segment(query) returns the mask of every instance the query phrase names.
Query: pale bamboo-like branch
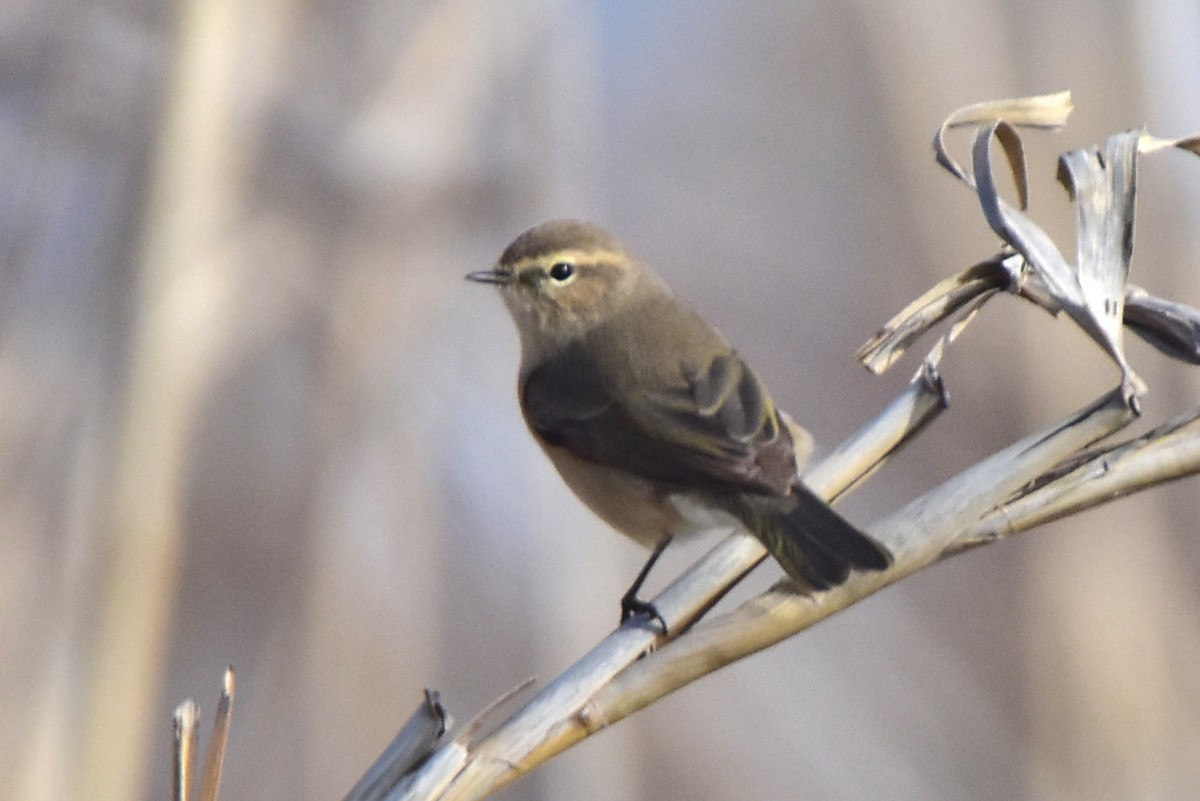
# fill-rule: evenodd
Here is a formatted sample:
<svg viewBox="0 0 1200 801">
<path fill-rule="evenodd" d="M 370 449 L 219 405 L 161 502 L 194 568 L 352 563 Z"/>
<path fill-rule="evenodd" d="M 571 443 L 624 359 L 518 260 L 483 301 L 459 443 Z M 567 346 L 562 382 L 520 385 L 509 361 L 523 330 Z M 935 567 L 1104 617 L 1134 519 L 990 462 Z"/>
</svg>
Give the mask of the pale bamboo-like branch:
<svg viewBox="0 0 1200 801">
<path fill-rule="evenodd" d="M 1142 490 L 1200 473 L 1200 408 L 1195 408 L 1143 435 L 1120 445 L 1103 448 L 1073 463 L 1071 469 L 1018 495 L 981 519 L 956 545 L 964 549 L 1009 536 Z"/>
<path fill-rule="evenodd" d="M 942 379 L 937 370 L 937 359 L 931 358 L 925 361 L 905 391 L 880 415 L 835 449 L 828 457 L 806 474 L 805 481 L 819 492 L 825 491 L 832 502 L 853 490 L 883 466 L 888 459 L 948 406 L 948 399 Z"/>
<path fill-rule="evenodd" d="M 439 695 L 436 691 L 426 690 L 421 704 L 391 742 L 345 797 L 343 801 L 378 801 L 410 770 L 429 754 L 452 724 L 452 719 L 441 703 Z"/>
<path fill-rule="evenodd" d="M 897 560 L 886 573 L 855 573 L 844 585 L 814 596 L 799 595 L 785 581 L 729 613 L 697 626 L 687 638 L 641 660 L 599 692 L 591 705 L 594 716 L 610 724 L 672 691 L 723 666 L 776 643 L 944 557 L 973 522 L 997 505 L 1002 499 L 1079 448 L 1122 427 L 1136 417 L 1118 390 L 1047 430 L 1034 434 L 975 466 L 869 528 L 872 535 L 888 545 Z"/>
<path fill-rule="evenodd" d="M 173 789 L 172 798 L 176 801 L 191 801 L 195 777 L 196 756 L 198 740 L 198 727 L 199 713 L 196 703 L 189 699 L 179 703 L 174 713 Z"/>
<path fill-rule="evenodd" d="M 617 630 L 485 738 L 475 743 L 461 736 L 442 745 L 415 771 L 408 774 L 386 799 L 481 799 L 582 739 L 696 679 L 792 635 L 924 567 L 982 540 L 980 533 L 1010 498 L 1048 498 L 1049 489 L 1099 459 L 1108 462 L 1110 480 L 1102 494 L 1111 497 L 1200 469 L 1200 425 L 1191 417 L 1101 454 L 1048 483 L 1036 482 L 1092 444 L 1137 418 L 1119 387 L 1070 417 L 1019 442 L 960 475 L 868 529 L 891 548 L 897 560 L 887 572 L 854 574 L 844 585 L 818 595 L 799 595 L 786 581 L 732 611 L 697 626 L 651 653 L 645 651 L 660 635 L 649 629 L 628 625 Z M 882 441 L 901 443 L 942 407 L 941 383 L 918 380 L 876 420 L 835 451 L 813 474 L 812 485 L 827 493 L 855 479 L 855 470 L 869 469 L 884 457 L 869 452 Z M 725 576 L 732 582 L 764 556 L 755 539 L 736 535 L 722 542 L 655 601 L 673 623 L 691 618 L 686 612 L 709 607 L 728 588 L 703 588 L 701 577 Z M 1162 458 L 1152 481 L 1143 467 L 1151 452 L 1181 455 L 1166 464 Z M 1035 521 L 1031 515 L 1018 527 L 1015 507 L 1009 511 L 1007 531 L 1023 530 Z M 1078 495 L 1075 502 L 1081 509 L 1086 502 Z M 1038 489 L 1022 494 L 1021 489 L 1036 485 Z"/>
<path fill-rule="evenodd" d="M 480 743 L 470 743 L 459 737 L 442 748 L 421 769 L 410 775 L 388 796 L 388 800 L 427 798 L 478 798 L 513 779 L 573 742 L 574 715 L 586 709 L 597 692 L 631 664 L 668 639 L 677 638 L 765 556 L 765 550 L 755 538 L 735 534 L 722 541 L 652 601 L 669 625 L 669 638 L 656 627 L 633 624 L 621 626 L 546 687 Z M 840 447 L 805 479 L 817 493 L 831 497 L 857 480 L 860 470 L 874 468 L 946 406 L 942 383 L 922 372 L 874 422 Z M 430 795 L 428 787 L 438 788 Z"/>
<path fill-rule="evenodd" d="M 213 730 L 206 753 L 205 767 L 201 785 L 200 801 L 217 801 L 227 748 L 236 688 L 234 673 L 232 667 L 228 667 L 225 672 L 213 725 Z"/>
<path fill-rule="evenodd" d="M 547 706 L 514 719 L 513 727 L 502 727 L 491 737 L 472 748 L 472 757 L 439 799 L 459 801 L 481 798 L 574 743 L 663 696 L 727 664 L 776 643 L 937 560 L 959 533 L 1014 491 L 1083 446 L 1120 428 L 1135 417 L 1120 392 L 1114 392 L 1069 419 L 1022 441 L 960 475 L 869 529 L 894 552 L 895 564 L 883 573 L 855 573 L 847 582 L 827 592 L 810 595 L 797 594 L 786 582 L 732 611 L 697 626 L 686 635 L 630 665 L 581 702 L 568 708 Z M 564 679 L 573 675 L 574 667 L 562 675 Z"/>
</svg>

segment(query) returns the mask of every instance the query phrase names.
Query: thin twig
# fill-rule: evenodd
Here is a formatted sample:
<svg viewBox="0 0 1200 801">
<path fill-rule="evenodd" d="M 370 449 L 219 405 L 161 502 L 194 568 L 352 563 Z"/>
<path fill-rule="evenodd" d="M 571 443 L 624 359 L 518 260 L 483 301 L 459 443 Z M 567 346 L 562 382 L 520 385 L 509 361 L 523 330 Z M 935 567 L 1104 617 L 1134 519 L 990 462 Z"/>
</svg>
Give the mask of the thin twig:
<svg viewBox="0 0 1200 801">
<path fill-rule="evenodd" d="M 173 798 L 177 801 L 191 801 L 195 777 L 196 756 L 197 748 L 199 711 L 195 702 L 189 699 L 179 704 L 174 713 L 174 745 Z"/>
<path fill-rule="evenodd" d="M 235 678 L 232 666 L 226 668 L 213 726 L 213 731 L 207 748 L 204 773 L 201 785 L 200 801 L 217 801 L 227 748 L 235 690 Z"/>
</svg>

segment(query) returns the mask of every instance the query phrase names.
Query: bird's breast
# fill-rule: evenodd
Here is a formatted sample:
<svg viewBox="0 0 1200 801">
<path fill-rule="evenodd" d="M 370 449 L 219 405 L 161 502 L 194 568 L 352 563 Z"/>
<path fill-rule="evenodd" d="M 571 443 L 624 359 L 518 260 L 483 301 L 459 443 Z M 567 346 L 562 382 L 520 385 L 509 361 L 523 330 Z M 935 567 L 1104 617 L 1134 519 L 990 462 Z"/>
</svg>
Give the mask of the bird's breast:
<svg viewBox="0 0 1200 801">
<path fill-rule="evenodd" d="M 579 499 L 614 529 L 650 549 L 667 537 L 684 537 L 697 532 L 738 527 L 739 523 L 735 517 L 716 506 L 703 494 L 672 487 L 617 469 L 579 458 L 564 448 L 550 444 L 539 438 L 539 442 L 564 481 Z"/>
</svg>

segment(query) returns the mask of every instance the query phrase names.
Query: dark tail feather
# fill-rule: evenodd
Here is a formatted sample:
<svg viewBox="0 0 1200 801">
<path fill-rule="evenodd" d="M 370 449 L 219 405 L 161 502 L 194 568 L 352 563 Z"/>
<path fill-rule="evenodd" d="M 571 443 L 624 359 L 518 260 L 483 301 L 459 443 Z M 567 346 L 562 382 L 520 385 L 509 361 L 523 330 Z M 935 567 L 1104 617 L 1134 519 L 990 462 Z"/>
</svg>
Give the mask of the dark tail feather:
<svg viewBox="0 0 1200 801">
<path fill-rule="evenodd" d="M 803 484 L 794 487 L 793 496 L 797 502 L 795 507 L 774 520 L 773 530 L 764 539 L 768 548 L 788 574 L 807 583 L 817 590 L 824 590 L 844 582 L 852 569 L 867 570 L 885 570 L 893 560 L 886 548 L 858 530 Z"/>
</svg>

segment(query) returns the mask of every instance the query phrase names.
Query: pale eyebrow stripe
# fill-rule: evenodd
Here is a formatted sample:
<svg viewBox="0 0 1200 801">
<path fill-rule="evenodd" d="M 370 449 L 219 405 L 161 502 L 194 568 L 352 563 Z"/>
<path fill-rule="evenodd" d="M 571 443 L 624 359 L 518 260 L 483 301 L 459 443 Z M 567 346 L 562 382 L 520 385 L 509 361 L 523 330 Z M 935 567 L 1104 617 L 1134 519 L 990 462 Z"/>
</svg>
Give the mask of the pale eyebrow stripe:
<svg viewBox="0 0 1200 801">
<path fill-rule="evenodd" d="M 515 273 L 541 263 L 552 263 L 558 261 L 570 261 L 577 264 L 582 263 L 618 263 L 625 258 L 621 252 L 605 249 L 585 250 L 577 249 L 565 249 L 546 253 L 536 256 L 524 258 L 510 266 Z"/>
</svg>

